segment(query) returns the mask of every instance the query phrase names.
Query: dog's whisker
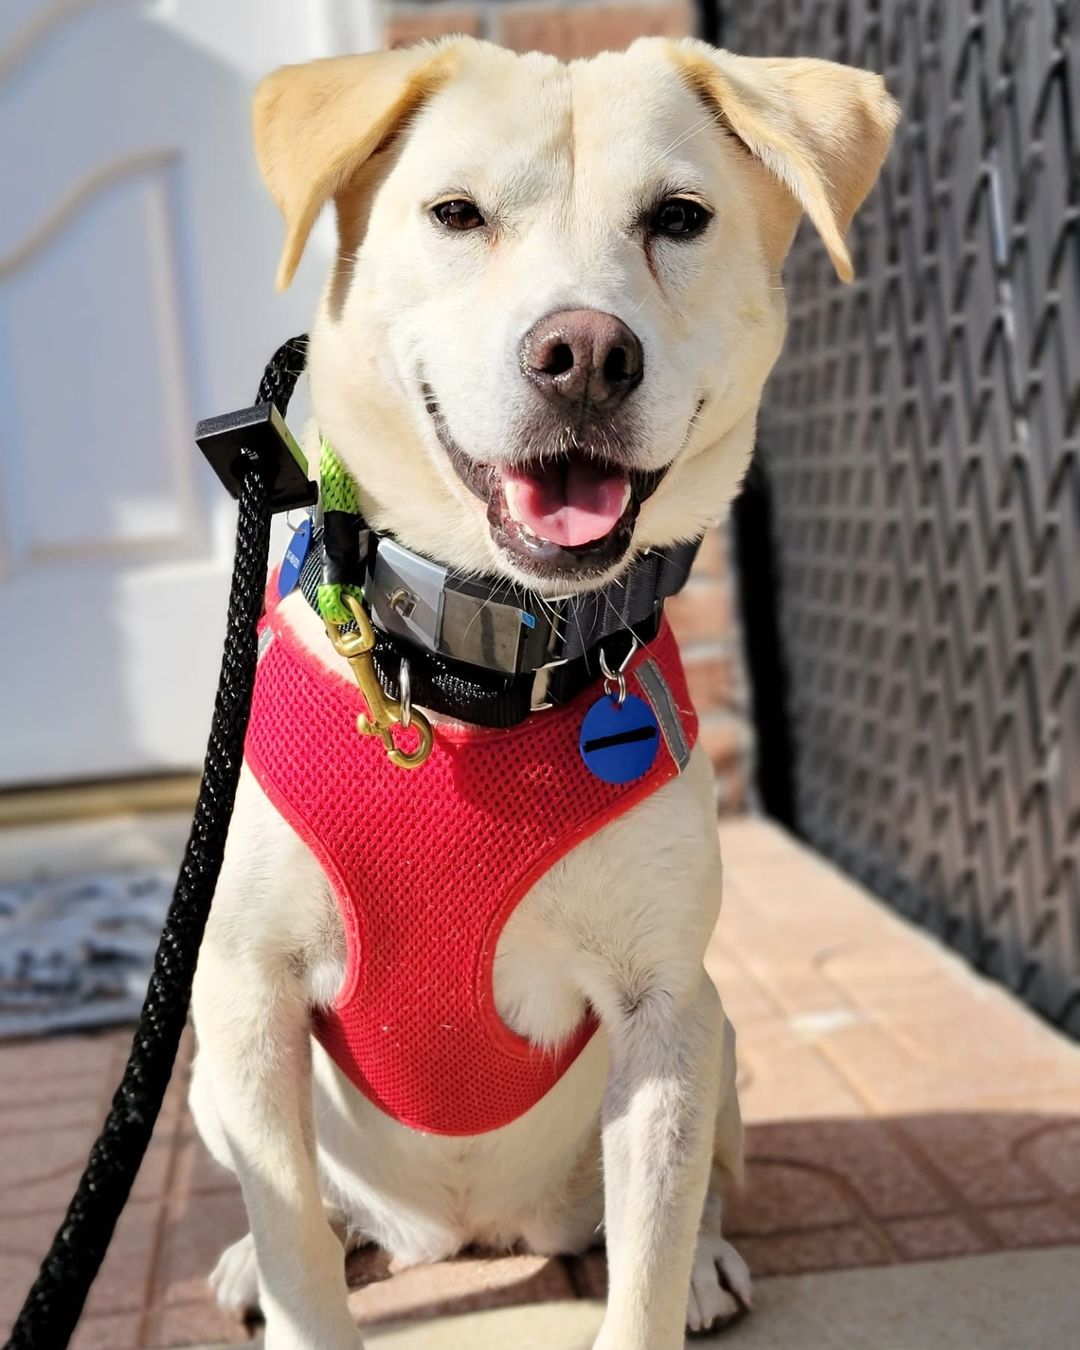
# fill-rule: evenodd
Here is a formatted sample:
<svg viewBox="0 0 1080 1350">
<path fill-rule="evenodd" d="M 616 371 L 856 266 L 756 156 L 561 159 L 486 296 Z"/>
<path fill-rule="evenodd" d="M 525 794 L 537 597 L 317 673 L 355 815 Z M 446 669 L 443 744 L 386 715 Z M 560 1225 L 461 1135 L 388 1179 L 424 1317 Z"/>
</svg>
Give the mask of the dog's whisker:
<svg viewBox="0 0 1080 1350">
<path fill-rule="evenodd" d="M 723 125 L 723 120 L 718 114 L 708 114 L 703 120 L 678 136 L 663 149 L 654 155 L 650 163 L 650 167 L 664 164 L 675 151 L 709 127 L 719 127 Z"/>
</svg>

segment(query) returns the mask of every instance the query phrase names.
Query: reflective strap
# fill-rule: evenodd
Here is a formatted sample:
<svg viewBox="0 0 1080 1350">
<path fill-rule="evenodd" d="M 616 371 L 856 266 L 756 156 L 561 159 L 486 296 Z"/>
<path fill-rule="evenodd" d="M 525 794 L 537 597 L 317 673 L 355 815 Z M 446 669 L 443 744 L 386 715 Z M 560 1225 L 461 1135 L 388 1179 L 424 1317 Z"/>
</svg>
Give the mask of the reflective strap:
<svg viewBox="0 0 1080 1350">
<path fill-rule="evenodd" d="M 681 774 L 689 763 L 691 752 L 679 713 L 668 686 L 658 665 L 651 659 L 645 659 L 634 673 L 661 727 L 669 751 Z"/>
<path fill-rule="evenodd" d="M 274 636 L 271 628 L 268 623 L 261 631 L 258 636 L 257 653 L 257 660 L 261 660 L 272 641 Z"/>
</svg>

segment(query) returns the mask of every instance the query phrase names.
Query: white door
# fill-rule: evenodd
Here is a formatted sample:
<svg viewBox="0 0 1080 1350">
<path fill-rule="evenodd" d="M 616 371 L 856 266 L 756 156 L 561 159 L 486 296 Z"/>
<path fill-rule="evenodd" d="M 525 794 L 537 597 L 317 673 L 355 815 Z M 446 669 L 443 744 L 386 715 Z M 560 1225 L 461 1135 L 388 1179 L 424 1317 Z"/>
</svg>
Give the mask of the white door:
<svg viewBox="0 0 1080 1350">
<path fill-rule="evenodd" d="M 295 287 L 282 298 L 272 290 L 281 224 L 258 179 L 251 151 L 250 95 L 258 76 L 279 63 L 378 45 L 377 0 L 4 0 L 0 7 L 0 590 L 0 786 L 195 768 L 201 761 L 220 655 L 235 509 L 201 461 L 192 439 L 194 420 L 249 403 L 272 348 L 308 324 L 332 244 L 324 222 Z"/>
</svg>

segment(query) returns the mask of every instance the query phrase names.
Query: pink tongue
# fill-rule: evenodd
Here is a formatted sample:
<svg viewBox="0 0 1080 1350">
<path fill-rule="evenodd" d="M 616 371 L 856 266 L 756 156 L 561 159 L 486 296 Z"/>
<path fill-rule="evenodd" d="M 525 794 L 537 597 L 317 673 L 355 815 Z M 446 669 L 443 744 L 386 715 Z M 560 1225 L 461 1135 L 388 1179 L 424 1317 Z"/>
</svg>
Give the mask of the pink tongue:
<svg viewBox="0 0 1080 1350">
<path fill-rule="evenodd" d="M 601 539 L 611 532 L 623 513 L 626 495 L 627 475 L 622 471 L 571 459 L 543 470 L 505 469 L 503 475 L 504 492 L 513 516 L 538 537 L 565 547 L 578 547 Z"/>
</svg>

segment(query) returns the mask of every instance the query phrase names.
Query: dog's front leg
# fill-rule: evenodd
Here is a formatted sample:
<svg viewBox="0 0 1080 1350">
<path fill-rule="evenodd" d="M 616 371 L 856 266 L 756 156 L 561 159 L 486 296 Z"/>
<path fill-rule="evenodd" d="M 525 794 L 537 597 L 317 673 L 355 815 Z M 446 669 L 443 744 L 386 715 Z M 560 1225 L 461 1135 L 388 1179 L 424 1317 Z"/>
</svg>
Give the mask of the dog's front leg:
<svg viewBox="0 0 1080 1350">
<path fill-rule="evenodd" d="M 683 1346 L 687 1292 L 710 1166 L 718 1098 L 723 1016 L 719 1000 L 703 969 L 691 988 L 679 995 L 659 984 L 632 999 L 623 998 L 615 1015 L 607 1018 L 613 1060 L 604 1103 L 603 1144 L 609 1289 L 607 1313 L 594 1350 L 674 1350 Z"/>
<path fill-rule="evenodd" d="M 219 950 L 212 936 L 201 952 L 195 991 L 195 1008 L 200 1057 L 210 1072 L 214 1102 L 243 1192 L 258 1263 L 261 1307 L 266 1319 L 265 1350 L 359 1350 L 361 1338 L 347 1309 L 342 1245 L 327 1221 L 317 1178 L 312 1113 L 310 1014 L 304 992 L 295 976 L 282 970 L 268 971 L 261 960 Z"/>
</svg>

